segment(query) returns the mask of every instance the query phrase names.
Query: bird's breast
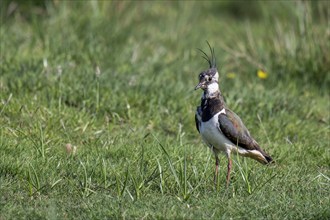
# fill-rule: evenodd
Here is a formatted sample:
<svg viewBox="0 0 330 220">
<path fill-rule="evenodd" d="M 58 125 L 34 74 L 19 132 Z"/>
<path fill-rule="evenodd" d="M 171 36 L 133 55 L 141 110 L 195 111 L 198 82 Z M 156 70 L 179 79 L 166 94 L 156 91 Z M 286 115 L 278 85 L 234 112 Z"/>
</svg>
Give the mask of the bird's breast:
<svg viewBox="0 0 330 220">
<path fill-rule="evenodd" d="M 212 146 L 217 149 L 221 151 L 228 151 L 233 145 L 233 143 L 228 139 L 224 136 L 219 127 L 218 117 L 218 115 L 224 112 L 219 112 L 206 122 L 201 122 L 200 131 L 200 133 L 203 139 L 210 147 Z"/>
</svg>

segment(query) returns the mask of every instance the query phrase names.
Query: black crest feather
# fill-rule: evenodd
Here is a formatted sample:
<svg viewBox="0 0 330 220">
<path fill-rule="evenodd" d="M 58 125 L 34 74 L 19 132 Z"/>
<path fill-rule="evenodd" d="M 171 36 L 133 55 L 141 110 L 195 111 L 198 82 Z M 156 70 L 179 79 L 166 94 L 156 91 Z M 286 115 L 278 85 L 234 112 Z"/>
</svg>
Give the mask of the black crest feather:
<svg viewBox="0 0 330 220">
<path fill-rule="evenodd" d="M 211 54 L 211 57 L 210 57 L 202 50 L 198 48 L 197 49 L 203 54 L 202 57 L 203 58 L 209 63 L 209 67 L 211 68 L 215 68 L 217 67 L 216 63 L 216 59 L 215 55 L 214 48 L 213 49 L 208 41 L 205 42 L 208 44 Z"/>
</svg>

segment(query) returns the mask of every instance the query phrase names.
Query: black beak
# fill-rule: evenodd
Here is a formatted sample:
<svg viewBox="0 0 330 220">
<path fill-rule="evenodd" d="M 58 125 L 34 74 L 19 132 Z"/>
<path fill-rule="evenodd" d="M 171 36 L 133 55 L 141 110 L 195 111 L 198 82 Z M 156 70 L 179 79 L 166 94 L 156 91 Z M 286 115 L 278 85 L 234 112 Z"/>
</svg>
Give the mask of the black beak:
<svg viewBox="0 0 330 220">
<path fill-rule="evenodd" d="M 203 83 L 204 82 L 200 82 L 195 88 L 195 90 L 196 90 L 202 87 Z"/>
</svg>

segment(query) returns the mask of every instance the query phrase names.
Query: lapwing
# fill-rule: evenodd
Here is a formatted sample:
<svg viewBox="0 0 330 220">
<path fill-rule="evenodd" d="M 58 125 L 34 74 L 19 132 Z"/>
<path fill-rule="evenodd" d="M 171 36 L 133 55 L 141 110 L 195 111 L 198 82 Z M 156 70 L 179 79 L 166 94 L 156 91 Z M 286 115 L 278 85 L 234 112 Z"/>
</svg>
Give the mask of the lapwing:
<svg viewBox="0 0 330 220">
<path fill-rule="evenodd" d="M 195 120 L 197 129 L 203 140 L 212 150 L 215 156 L 215 162 L 216 166 L 214 180 L 215 182 L 218 176 L 219 162 L 218 154 L 222 152 L 227 156 L 228 161 L 226 181 L 228 187 L 230 180 L 230 174 L 232 166 L 231 153 L 237 154 L 254 159 L 263 164 L 270 164 L 273 160 L 268 154 L 263 151 L 259 145 L 250 134 L 248 130 L 243 123 L 239 116 L 227 107 L 218 85 L 219 74 L 217 69 L 214 48 L 212 49 L 209 43 L 207 42 L 211 52 L 211 57 L 201 50 L 203 57 L 209 63 L 209 68 L 199 74 L 199 82 L 195 89 L 196 90 L 200 88 L 203 92 L 201 99 L 201 105 L 196 108 Z"/>
</svg>

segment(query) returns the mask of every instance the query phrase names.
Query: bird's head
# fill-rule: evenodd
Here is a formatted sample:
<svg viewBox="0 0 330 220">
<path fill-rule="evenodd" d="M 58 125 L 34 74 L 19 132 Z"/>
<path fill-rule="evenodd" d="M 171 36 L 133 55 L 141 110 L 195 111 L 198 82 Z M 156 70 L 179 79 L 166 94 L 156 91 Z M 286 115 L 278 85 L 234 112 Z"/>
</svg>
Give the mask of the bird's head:
<svg viewBox="0 0 330 220">
<path fill-rule="evenodd" d="M 209 69 L 208 69 L 199 74 L 199 82 L 195 89 L 196 90 L 200 88 L 204 90 L 207 90 L 209 87 L 218 86 L 218 80 L 219 76 L 218 72 L 216 68 L 211 68 Z"/>
<path fill-rule="evenodd" d="M 208 41 L 207 43 L 211 52 L 211 57 L 208 56 L 205 52 L 200 49 L 198 50 L 200 51 L 204 54 L 202 56 L 209 64 L 209 69 L 208 69 L 204 71 L 199 74 L 199 82 L 195 89 L 196 90 L 200 88 L 204 90 L 204 91 L 209 90 L 217 90 L 218 88 L 218 82 L 219 76 L 216 64 L 216 60 L 214 52 L 214 48 L 211 47 Z"/>
</svg>

